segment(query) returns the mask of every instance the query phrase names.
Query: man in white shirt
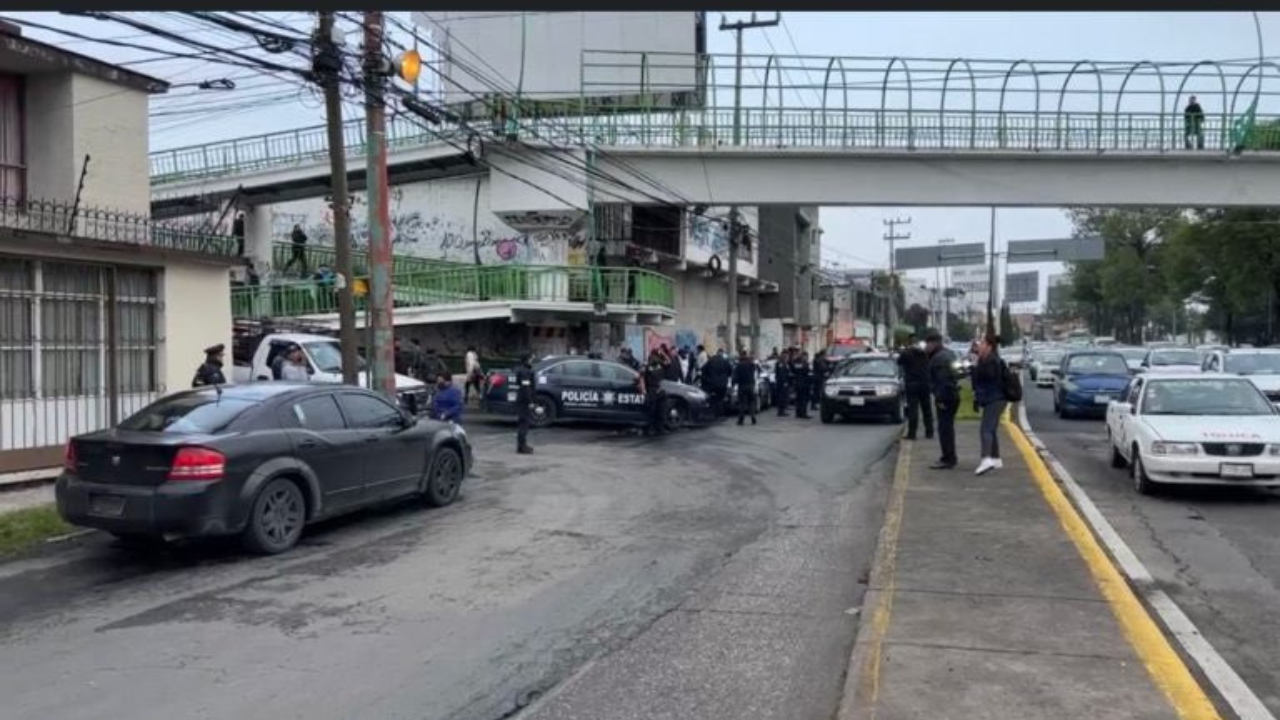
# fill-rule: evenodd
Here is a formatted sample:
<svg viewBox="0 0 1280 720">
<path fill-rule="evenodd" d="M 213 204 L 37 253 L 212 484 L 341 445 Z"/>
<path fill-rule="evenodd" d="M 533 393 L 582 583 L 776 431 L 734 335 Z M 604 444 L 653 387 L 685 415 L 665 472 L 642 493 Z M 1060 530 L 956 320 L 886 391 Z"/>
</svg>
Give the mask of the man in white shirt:
<svg viewBox="0 0 1280 720">
<path fill-rule="evenodd" d="M 469 346 L 465 356 L 465 367 L 466 381 L 464 391 L 464 403 L 469 402 L 471 390 L 474 386 L 478 401 L 481 396 L 482 390 L 483 374 L 478 357 L 478 354 L 474 346 Z"/>
<path fill-rule="evenodd" d="M 310 369 L 302 349 L 300 345 L 292 344 L 285 353 L 285 361 L 281 366 L 280 380 L 290 382 L 310 382 Z"/>
</svg>

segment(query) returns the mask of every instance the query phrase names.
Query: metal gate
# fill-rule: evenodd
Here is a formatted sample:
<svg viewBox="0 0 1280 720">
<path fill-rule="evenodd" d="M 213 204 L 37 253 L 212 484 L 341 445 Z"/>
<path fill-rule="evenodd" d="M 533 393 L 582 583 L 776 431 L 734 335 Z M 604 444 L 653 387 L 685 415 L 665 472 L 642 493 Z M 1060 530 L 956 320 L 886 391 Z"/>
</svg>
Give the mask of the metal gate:
<svg viewBox="0 0 1280 720">
<path fill-rule="evenodd" d="M 157 374 L 158 269 L 12 256 L 0 256 L 0 472 L 54 466 L 68 437 L 111 426 L 164 393 Z"/>
</svg>

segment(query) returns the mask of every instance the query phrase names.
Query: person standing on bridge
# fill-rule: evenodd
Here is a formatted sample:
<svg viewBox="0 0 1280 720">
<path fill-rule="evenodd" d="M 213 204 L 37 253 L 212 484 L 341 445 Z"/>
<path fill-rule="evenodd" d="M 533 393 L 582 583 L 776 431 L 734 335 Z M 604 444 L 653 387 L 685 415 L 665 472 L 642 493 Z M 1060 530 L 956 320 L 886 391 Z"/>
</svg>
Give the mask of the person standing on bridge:
<svg viewBox="0 0 1280 720">
<path fill-rule="evenodd" d="M 1203 132 L 1204 112 L 1197 100 L 1196 96 L 1191 96 L 1184 112 L 1184 121 L 1185 149 L 1192 149 L 1193 137 L 1195 142 L 1195 149 L 1204 150 L 1204 136 Z"/>
<path fill-rule="evenodd" d="M 245 249 L 245 216 L 243 212 L 238 212 L 234 219 L 232 229 L 232 234 L 236 241 L 237 247 L 237 257 L 243 257 Z"/>
<path fill-rule="evenodd" d="M 301 276 L 304 277 L 308 274 L 308 269 L 306 253 L 306 245 L 308 241 L 308 237 L 302 228 L 300 224 L 295 224 L 291 233 L 291 255 L 290 259 L 283 268 L 282 272 L 288 272 L 296 262 L 301 265 Z"/>
</svg>

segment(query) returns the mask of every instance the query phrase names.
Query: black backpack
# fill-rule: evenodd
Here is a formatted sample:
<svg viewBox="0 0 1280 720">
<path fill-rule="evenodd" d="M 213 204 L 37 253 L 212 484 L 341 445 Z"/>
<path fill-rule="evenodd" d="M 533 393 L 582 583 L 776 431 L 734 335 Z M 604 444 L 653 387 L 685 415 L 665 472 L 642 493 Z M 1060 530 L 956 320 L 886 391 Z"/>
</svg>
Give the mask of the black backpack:
<svg viewBox="0 0 1280 720">
<path fill-rule="evenodd" d="M 1003 393 L 1008 401 L 1013 402 L 1021 402 L 1023 398 L 1023 389 L 1021 381 L 1020 374 L 1012 370 L 1007 363 L 1001 360 L 1002 383 Z"/>
</svg>

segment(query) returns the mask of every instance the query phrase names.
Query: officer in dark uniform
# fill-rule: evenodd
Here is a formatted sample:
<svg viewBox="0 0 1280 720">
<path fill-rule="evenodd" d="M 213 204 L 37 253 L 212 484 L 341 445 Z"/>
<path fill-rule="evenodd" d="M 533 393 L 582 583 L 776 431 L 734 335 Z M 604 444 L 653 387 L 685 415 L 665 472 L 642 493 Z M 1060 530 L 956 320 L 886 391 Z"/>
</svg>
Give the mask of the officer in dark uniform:
<svg viewBox="0 0 1280 720">
<path fill-rule="evenodd" d="M 642 375 L 645 404 L 645 412 L 648 423 L 644 431 L 645 435 L 660 435 L 665 433 L 665 425 L 662 413 L 662 383 L 665 377 L 665 367 L 659 353 L 655 350 L 650 355 Z"/>
<path fill-rule="evenodd" d="M 811 382 L 812 381 L 811 368 L 807 352 L 802 351 L 791 364 L 791 372 L 796 392 L 796 418 L 801 419 L 809 419 Z"/>
<path fill-rule="evenodd" d="M 916 336 L 913 334 L 908 337 L 908 344 L 899 354 L 897 362 L 902 369 L 907 403 L 908 428 L 905 438 L 911 440 L 916 439 L 919 421 L 922 417 L 926 439 L 932 439 L 934 434 L 933 411 L 930 387 L 929 355 L 916 343 Z"/>
<path fill-rule="evenodd" d="M 204 349 L 205 361 L 199 366 L 193 380 L 192 387 L 198 387 L 210 385 L 222 385 L 227 383 L 222 369 L 225 349 L 225 344 L 218 344 Z"/>
<path fill-rule="evenodd" d="M 825 351 L 820 351 L 814 356 L 812 368 L 813 381 L 810 395 L 813 409 L 818 409 L 820 403 L 821 395 L 827 379 L 830 375 L 832 369 L 829 361 L 827 360 Z"/>
<path fill-rule="evenodd" d="M 517 389 L 518 422 L 517 443 L 517 453 L 522 454 L 533 454 L 533 449 L 527 444 L 527 438 L 532 410 L 532 403 L 534 399 L 534 388 L 535 376 L 532 366 L 533 354 L 524 356 L 516 367 L 515 382 Z"/>
<path fill-rule="evenodd" d="M 774 399 L 778 417 L 786 417 L 791 389 L 791 358 L 790 349 L 785 349 L 778 357 L 775 368 Z"/>
<path fill-rule="evenodd" d="M 759 366 L 751 356 L 748 350 L 742 348 L 738 361 L 733 370 L 733 381 L 737 388 L 738 422 L 739 426 L 743 425 L 745 416 L 750 414 L 752 426 L 757 424 L 757 404 L 756 389 Z"/>
<path fill-rule="evenodd" d="M 941 458 L 929 467 L 932 469 L 951 469 L 958 463 L 955 445 L 955 418 L 958 411 L 960 397 L 955 355 L 943 345 L 941 336 L 937 333 L 931 333 L 926 339 L 925 351 L 929 359 L 928 372 L 930 387 L 935 403 L 937 412 L 937 434 L 941 451 Z"/>
</svg>

